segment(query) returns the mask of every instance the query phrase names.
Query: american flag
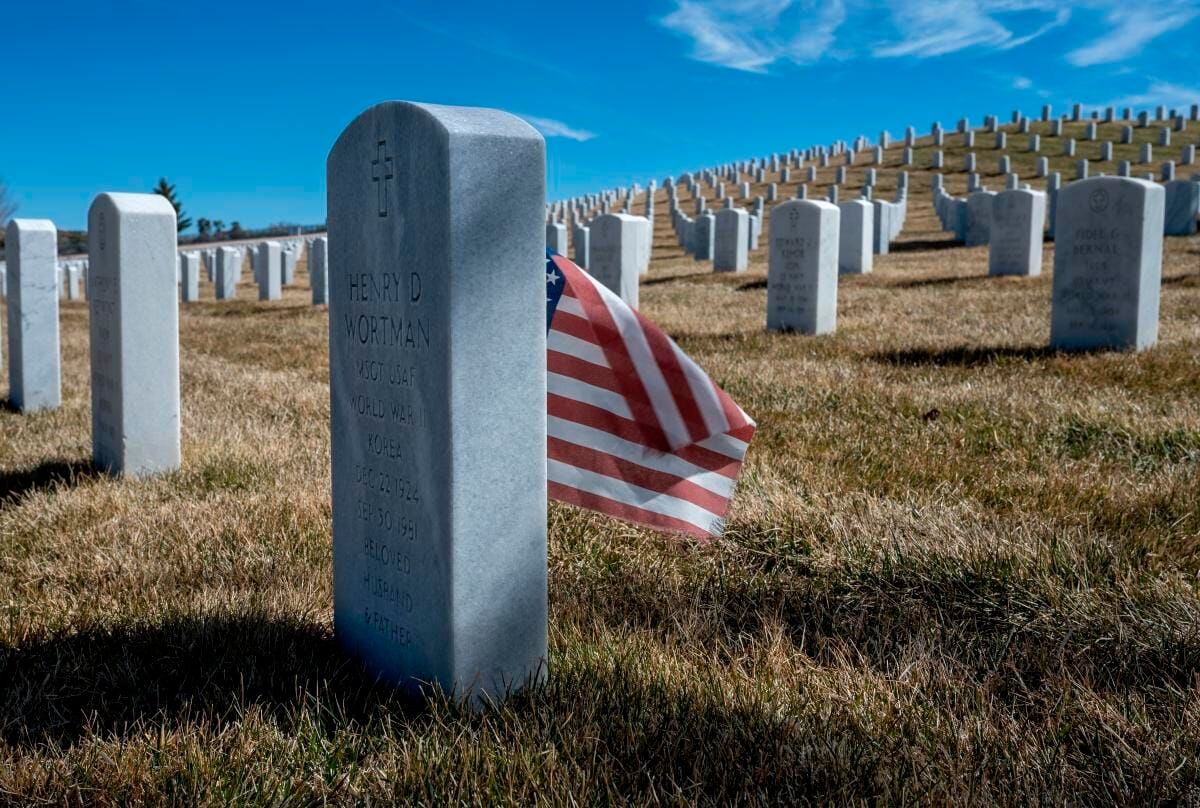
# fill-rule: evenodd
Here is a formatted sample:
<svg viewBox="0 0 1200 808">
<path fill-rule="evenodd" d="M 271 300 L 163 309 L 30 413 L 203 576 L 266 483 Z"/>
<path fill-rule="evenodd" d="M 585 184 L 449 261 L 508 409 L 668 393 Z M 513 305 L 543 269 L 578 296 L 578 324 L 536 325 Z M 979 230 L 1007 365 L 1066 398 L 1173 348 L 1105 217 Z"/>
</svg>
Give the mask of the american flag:
<svg viewBox="0 0 1200 808">
<path fill-rule="evenodd" d="M 548 347 L 548 479 L 551 498 L 657 529 L 683 532 L 703 540 L 719 535 L 755 424 L 669 337 L 569 260 L 548 250 L 546 268 Z"/>
</svg>

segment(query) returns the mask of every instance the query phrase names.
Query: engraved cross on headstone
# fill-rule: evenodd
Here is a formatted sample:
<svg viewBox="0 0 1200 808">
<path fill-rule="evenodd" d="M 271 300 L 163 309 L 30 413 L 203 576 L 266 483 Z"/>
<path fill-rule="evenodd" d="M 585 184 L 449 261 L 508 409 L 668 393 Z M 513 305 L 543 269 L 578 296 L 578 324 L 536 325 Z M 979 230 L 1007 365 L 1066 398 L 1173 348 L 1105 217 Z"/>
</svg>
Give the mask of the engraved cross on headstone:
<svg viewBox="0 0 1200 808">
<path fill-rule="evenodd" d="M 378 191 L 378 208 L 380 217 L 386 217 L 388 208 L 388 182 L 395 177 L 392 169 L 393 159 L 386 156 L 386 141 L 378 141 L 377 146 L 377 157 L 371 162 L 372 168 L 372 182 L 377 183 Z"/>
</svg>

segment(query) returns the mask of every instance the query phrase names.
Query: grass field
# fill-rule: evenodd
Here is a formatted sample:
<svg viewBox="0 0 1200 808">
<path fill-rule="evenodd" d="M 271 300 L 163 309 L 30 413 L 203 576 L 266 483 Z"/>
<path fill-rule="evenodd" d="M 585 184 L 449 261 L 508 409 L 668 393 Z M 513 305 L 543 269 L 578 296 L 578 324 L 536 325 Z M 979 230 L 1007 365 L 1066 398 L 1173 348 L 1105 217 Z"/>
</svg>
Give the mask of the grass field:
<svg viewBox="0 0 1200 808">
<path fill-rule="evenodd" d="M 442 700 L 407 704 L 342 659 L 331 633 L 327 322 L 304 288 L 289 289 L 281 303 L 259 304 L 247 286 L 236 303 L 187 305 L 181 315 L 184 470 L 149 482 L 110 479 L 91 471 L 86 304 L 63 305 L 64 407 L 55 413 L 0 415 L 0 800 L 24 803 L 308 803 L 316 801 L 671 803 L 746 801 L 1081 803 L 1200 802 L 1200 237 L 1167 241 L 1159 346 L 1149 352 L 1064 355 L 1048 352 L 1051 245 L 1046 246 L 1047 274 L 1038 279 L 986 278 L 986 248 L 953 247 L 935 225 L 924 173 L 914 173 L 906 231 L 872 276 L 841 278 L 837 335 L 819 338 L 765 333 L 765 249 L 745 275 L 713 275 L 674 248 L 661 195 L 654 265 L 642 288 L 642 305 L 759 423 L 724 539 L 703 547 L 553 504 L 550 508 L 550 681 L 478 715 Z"/>
</svg>

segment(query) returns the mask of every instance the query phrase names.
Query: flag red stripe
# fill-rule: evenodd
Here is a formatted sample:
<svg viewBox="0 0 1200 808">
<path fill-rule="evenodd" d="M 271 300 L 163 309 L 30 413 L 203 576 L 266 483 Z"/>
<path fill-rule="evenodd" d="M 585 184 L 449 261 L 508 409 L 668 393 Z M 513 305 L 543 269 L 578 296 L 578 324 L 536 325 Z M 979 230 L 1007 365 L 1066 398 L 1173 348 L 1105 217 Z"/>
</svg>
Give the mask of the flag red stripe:
<svg viewBox="0 0 1200 808">
<path fill-rule="evenodd" d="M 702 440 L 708 436 L 707 426 L 694 397 L 687 379 L 671 345 L 663 334 L 654 327 L 647 327 L 647 323 L 641 315 L 634 311 L 639 326 L 650 348 L 652 354 L 666 381 L 669 391 L 679 410 L 692 441 Z"/>
<path fill-rule="evenodd" d="M 657 446 L 648 445 L 645 441 L 643 432 L 637 424 L 601 408 L 576 400 L 549 393 L 547 401 L 547 411 L 549 415 L 605 431 L 623 439 L 656 451 L 664 451 Z M 735 479 L 742 462 L 717 452 L 693 445 L 670 453 L 702 469 Z"/>
<path fill-rule="evenodd" d="M 587 320 L 560 308 L 555 312 L 552 322 L 552 329 L 587 342 L 595 344 L 595 340 L 591 326 Z"/>
<path fill-rule="evenodd" d="M 588 316 L 594 335 L 592 340 L 604 351 L 614 375 L 620 382 L 631 411 L 639 427 L 648 431 L 647 440 L 662 439 L 661 449 L 666 450 L 670 448 L 649 396 L 629 355 L 622 336 L 600 295 L 581 271 L 572 266 L 563 268 L 560 264 L 570 291 L 580 302 Z"/>
<path fill-rule="evenodd" d="M 741 469 L 745 450 L 756 428 L 750 418 L 653 324 L 615 298 L 565 257 L 556 255 L 550 259 L 562 274 L 563 293 L 571 303 L 555 310 L 551 329 L 562 341 L 547 351 L 547 366 L 558 390 L 547 395 L 547 415 L 555 420 L 547 437 L 547 457 L 554 474 L 571 482 L 548 481 L 552 498 L 649 527 L 685 533 L 704 541 L 719 532 L 731 499 L 694 481 L 702 470 L 735 481 Z M 609 367 L 593 363 L 599 357 L 583 348 L 586 344 L 602 352 Z M 733 440 L 712 441 L 713 450 L 699 444 L 725 435 Z M 664 457 L 676 458 L 683 463 L 661 463 Z M 713 402 L 702 385 L 707 384 L 717 400 Z M 691 442 L 672 451 L 671 443 Z M 613 406 L 630 417 L 607 410 Z M 587 433 L 569 423 L 593 430 Z M 670 440 L 664 422 L 671 427 Z"/>
<path fill-rule="evenodd" d="M 705 542 L 712 539 L 712 534 L 688 522 L 653 511 L 622 503 L 597 494 L 550 481 L 548 487 L 548 492 L 552 499 L 596 511 L 637 524 L 665 530 L 685 533 Z"/>
<path fill-rule="evenodd" d="M 579 380 L 586 383 L 619 394 L 623 392 L 613 373 L 608 368 L 604 368 L 571 355 L 551 350 L 547 354 L 547 367 L 549 372 Z"/>
<path fill-rule="evenodd" d="M 639 487 L 685 500 L 711 513 L 718 518 L 724 515 L 729 506 L 728 499 L 687 480 L 668 473 L 648 468 L 622 458 L 553 437 L 548 437 L 548 457 L 570 465 L 630 483 Z"/>
</svg>

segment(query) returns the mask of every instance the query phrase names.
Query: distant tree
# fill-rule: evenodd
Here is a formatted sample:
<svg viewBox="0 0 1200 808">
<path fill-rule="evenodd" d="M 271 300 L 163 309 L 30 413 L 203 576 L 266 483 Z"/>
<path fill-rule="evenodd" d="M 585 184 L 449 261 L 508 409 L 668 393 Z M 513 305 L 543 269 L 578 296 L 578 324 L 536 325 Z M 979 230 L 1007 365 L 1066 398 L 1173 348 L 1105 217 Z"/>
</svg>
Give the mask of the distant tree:
<svg viewBox="0 0 1200 808">
<path fill-rule="evenodd" d="M 153 192 L 166 198 L 172 205 L 176 212 L 177 220 L 177 232 L 182 232 L 192 225 L 192 220 L 187 218 L 176 193 L 176 186 L 169 183 L 165 177 L 159 180 L 157 185 L 153 190 Z"/>
<path fill-rule="evenodd" d="M 213 229 L 216 234 L 220 234 L 225 228 L 225 224 L 223 220 L 214 220 L 212 223 Z"/>
<path fill-rule="evenodd" d="M 201 217 L 197 220 L 196 224 L 198 233 L 201 238 L 207 238 L 211 232 L 212 224 L 209 219 Z"/>
<path fill-rule="evenodd" d="M 0 229 L 4 228 L 11 217 L 16 211 L 18 207 L 17 203 L 10 195 L 6 185 L 2 179 L 0 179 Z"/>
<path fill-rule="evenodd" d="M 231 239 L 239 239 L 244 237 L 244 231 L 238 220 L 231 223 L 229 234 Z"/>
</svg>

